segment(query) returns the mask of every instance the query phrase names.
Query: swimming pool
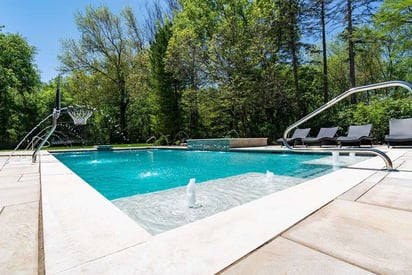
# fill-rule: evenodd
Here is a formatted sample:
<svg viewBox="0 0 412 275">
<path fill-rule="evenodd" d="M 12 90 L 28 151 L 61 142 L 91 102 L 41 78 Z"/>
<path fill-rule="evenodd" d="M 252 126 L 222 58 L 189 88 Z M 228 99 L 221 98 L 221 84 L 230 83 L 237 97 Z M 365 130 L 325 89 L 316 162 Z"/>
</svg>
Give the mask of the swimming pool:
<svg viewBox="0 0 412 275">
<path fill-rule="evenodd" d="M 276 175 L 288 176 L 309 179 L 332 171 L 333 167 L 329 165 L 308 164 L 308 162 L 326 157 L 321 154 L 297 154 L 275 153 L 229 152 L 197 151 L 153 149 L 145 150 L 132 150 L 96 151 L 55 153 L 54 156 L 109 200 L 141 194 L 164 190 L 186 185 L 190 178 L 195 178 L 197 183 L 249 173 L 265 173 L 269 171 Z"/>
</svg>

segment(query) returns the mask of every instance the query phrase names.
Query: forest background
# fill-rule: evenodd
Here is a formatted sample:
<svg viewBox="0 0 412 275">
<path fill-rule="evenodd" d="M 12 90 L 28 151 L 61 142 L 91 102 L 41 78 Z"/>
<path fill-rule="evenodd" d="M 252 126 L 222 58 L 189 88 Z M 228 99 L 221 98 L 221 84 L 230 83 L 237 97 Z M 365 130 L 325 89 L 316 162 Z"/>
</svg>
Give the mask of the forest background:
<svg viewBox="0 0 412 275">
<path fill-rule="evenodd" d="M 19 34 L 0 32 L 0 149 L 11 149 L 40 121 L 52 112 L 55 102 L 55 93 L 59 78 L 62 95 L 62 106 L 77 105 L 93 107 L 95 111 L 86 126 L 75 126 L 67 114 L 61 116 L 54 140 L 74 140 L 83 144 L 136 143 L 154 140 L 159 144 L 178 143 L 187 138 L 236 137 L 268 137 L 271 142 L 281 136 L 288 125 L 350 88 L 390 80 L 412 81 L 412 0 L 288 0 L 165 0 L 154 2 L 148 12 L 147 20 L 140 26 L 132 9 L 126 6 L 119 15 L 114 13 L 105 6 L 89 6 L 73 15 L 80 34 L 79 39 L 68 39 L 62 42 L 60 77 L 45 83 L 41 82 L 37 66 L 34 61 L 36 50 Z M 376 143 L 381 143 L 388 130 L 388 121 L 393 118 L 412 117 L 412 96 L 403 89 L 392 88 L 358 94 L 338 104 L 301 126 L 311 127 L 313 136 L 320 127 L 339 126 L 339 133 L 344 134 L 350 124 L 372 123 Z"/>
</svg>

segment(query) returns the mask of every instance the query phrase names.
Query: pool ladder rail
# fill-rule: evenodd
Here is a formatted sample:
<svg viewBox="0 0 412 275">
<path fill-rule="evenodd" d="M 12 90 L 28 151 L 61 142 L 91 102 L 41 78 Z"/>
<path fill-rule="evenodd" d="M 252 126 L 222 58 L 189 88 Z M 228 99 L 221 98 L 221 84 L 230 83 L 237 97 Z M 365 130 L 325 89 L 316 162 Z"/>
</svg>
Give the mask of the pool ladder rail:
<svg viewBox="0 0 412 275">
<path fill-rule="evenodd" d="M 308 152 L 338 152 L 361 153 L 369 153 L 381 157 L 384 161 L 386 165 L 386 169 L 390 171 L 394 170 L 392 162 L 388 155 L 382 151 L 375 148 L 295 148 L 290 145 L 286 142 L 288 135 L 290 131 L 334 105 L 351 95 L 360 92 L 366 91 L 386 88 L 391 87 L 402 87 L 408 90 L 412 93 L 412 84 L 405 81 L 387 81 L 389 82 L 384 82 L 362 86 L 352 88 L 344 92 L 310 113 L 296 122 L 289 126 L 285 131 L 283 135 L 283 143 L 285 147 L 291 150 L 297 151 Z"/>
</svg>

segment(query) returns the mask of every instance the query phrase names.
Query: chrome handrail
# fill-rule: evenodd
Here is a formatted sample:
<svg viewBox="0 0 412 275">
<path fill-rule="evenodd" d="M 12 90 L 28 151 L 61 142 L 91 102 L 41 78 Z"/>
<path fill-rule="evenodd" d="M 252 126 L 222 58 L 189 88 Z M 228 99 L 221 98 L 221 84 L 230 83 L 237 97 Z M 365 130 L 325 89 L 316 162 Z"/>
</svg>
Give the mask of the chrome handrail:
<svg viewBox="0 0 412 275">
<path fill-rule="evenodd" d="M 46 136 L 42 141 L 40 144 L 33 153 L 32 156 L 32 163 L 35 163 L 36 161 L 38 152 L 42 149 L 44 145 L 48 140 L 55 130 L 57 126 L 57 121 L 60 115 L 60 109 L 54 109 L 52 115 L 52 126 L 50 130 Z"/>
<path fill-rule="evenodd" d="M 294 148 L 289 145 L 286 140 L 290 131 L 305 122 L 327 109 L 349 96 L 355 93 L 377 89 L 380 89 L 390 87 L 402 87 L 408 90 L 412 93 L 412 84 L 405 81 L 387 81 L 389 82 L 384 82 L 368 85 L 351 88 L 310 113 L 296 122 L 289 126 L 285 131 L 283 135 L 283 142 L 286 147 L 291 150 L 304 151 L 311 152 L 315 151 L 330 152 L 338 151 L 336 152 L 347 152 L 364 153 L 366 152 L 371 153 L 380 157 L 385 161 L 386 167 L 389 171 L 393 169 L 393 165 L 391 159 L 383 152 L 375 148 L 303 148 L 305 149 L 298 148 Z"/>
</svg>

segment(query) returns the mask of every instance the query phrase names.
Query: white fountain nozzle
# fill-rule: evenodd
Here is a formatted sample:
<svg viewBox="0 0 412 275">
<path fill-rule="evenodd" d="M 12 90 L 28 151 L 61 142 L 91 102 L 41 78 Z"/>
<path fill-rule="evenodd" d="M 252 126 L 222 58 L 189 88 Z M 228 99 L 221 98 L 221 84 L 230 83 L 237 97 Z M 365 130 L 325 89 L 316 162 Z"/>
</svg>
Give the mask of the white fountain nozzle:
<svg viewBox="0 0 412 275">
<path fill-rule="evenodd" d="M 195 178 L 191 178 L 186 188 L 186 193 L 187 197 L 188 205 L 189 208 L 193 208 L 197 207 L 196 200 L 196 191 Z"/>
<path fill-rule="evenodd" d="M 340 161 L 339 152 L 335 151 L 332 152 L 333 165 L 338 165 Z"/>
<path fill-rule="evenodd" d="M 188 205 L 189 208 L 197 208 L 202 207 L 202 205 L 197 203 L 196 200 L 196 191 L 195 178 L 191 178 L 189 181 L 188 185 L 186 187 L 186 193 Z"/>
<path fill-rule="evenodd" d="M 274 173 L 268 170 L 266 170 L 266 181 L 272 181 L 274 177 Z"/>
</svg>

